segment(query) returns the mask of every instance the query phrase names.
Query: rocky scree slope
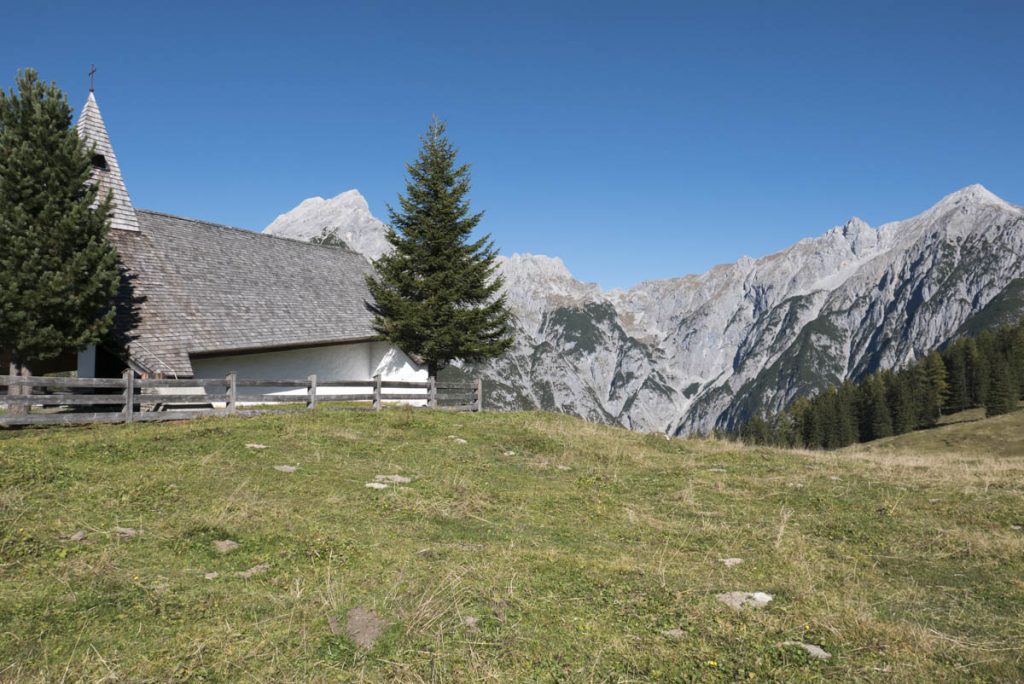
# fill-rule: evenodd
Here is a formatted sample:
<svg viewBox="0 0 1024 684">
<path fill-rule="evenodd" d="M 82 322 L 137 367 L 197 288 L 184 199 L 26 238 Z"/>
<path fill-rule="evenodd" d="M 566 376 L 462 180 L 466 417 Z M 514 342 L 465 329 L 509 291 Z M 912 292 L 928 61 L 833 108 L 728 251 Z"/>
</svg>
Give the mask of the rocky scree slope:
<svg viewBox="0 0 1024 684">
<path fill-rule="evenodd" d="M 805 239 L 785 250 L 756 260 L 746 257 L 698 275 L 644 282 L 626 290 L 602 291 L 597 285 L 576 281 L 560 259 L 531 254 L 500 258 L 510 305 L 517 317 L 516 345 L 504 358 L 462 371 L 484 375 L 490 387 L 489 402 L 500 408 L 543 408 L 643 430 L 674 434 L 734 426 L 757 412 L 780 409 L 800 394 L 816 392 L 827 385 L 912 361 L 961 333 L 1019 318 L 1024 311 L 1024 210 L 997 197 L 978 184 L 949 195 L 920 215 L 874 228 L 856 218 L 817 237 Z M 354 249 L 376 259 L 386 248 L 383 224 L 374 219 L 356 190 L 330 200 L 310 199 L 276 220 L 266 231 L 307 240 L 328 227 Z"/>
</svg>

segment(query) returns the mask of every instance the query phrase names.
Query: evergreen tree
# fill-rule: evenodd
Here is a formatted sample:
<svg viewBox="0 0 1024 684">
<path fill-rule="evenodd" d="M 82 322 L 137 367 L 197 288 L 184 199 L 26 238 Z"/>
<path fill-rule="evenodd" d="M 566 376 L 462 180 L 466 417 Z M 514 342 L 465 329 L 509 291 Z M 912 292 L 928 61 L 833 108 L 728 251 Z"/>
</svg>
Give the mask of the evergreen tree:
<svg viewBox="0 0 1024 684">
<path fill-rule="evenodd" d="M 986 416 L 993 416 L 1005 414 L 1014 410 L 1017 406 L 1018 390 L 1008 362 L 1002 359 L 998 359 L 991 366 L 990 384 L 985 403 Z"/>
<path fill-rule="evenodd" d="M 899 435 L 913 430 L 917 424 L 918 409 L 915 403 L 911 378 L 904 372 L 886 375 L 886 400 L 890 413 L 892 434 Z"/>
<path fill-rule="evenodd" d="M 957 412 L 968 408 L 969 404 L 965 357 L 965 345 L 962 340 L 958 340 L 955 344 L 950 347 L 943 356 L 943 361 L 945 362 L 949 389 L 949 394 L 944 407 L 951 412 Z"/>
<path fill-rule="evenodd" d="M 988 361 L 975 339 L 970 338 L 965 341 L 965 370 L 968 388 L 969 406 L 977 406 L 984 405 L 989 384 L 990 366 Z"/>
<path fill-rule="evenodd" d="M 850 382 L 844 382 L 840 387 L 836 395 L 836 412 L 837 416 L 839 447 L 846 446 L 858 442 L 858 426 L 859 418 L 857 409 L 858 391 L 856 385 Z"/>
<path fill-rule="evenodd" d="M 55 84 L 40 83 L 35 70 L 27 69 L 17 75 L 17 92 L 0 93 L 0 348 L 11 353 L 16 364 L 27 365 L 56 357 L 65 351 L 77 351 L 102 340 L 114 318 L 113 302 L 119 285 L 118 256 L 107 238 L 111 201 L 109 197 L 97 204 L 97 189 L 89 182 L 91 152 L 71 127 L 72 112 L 65 95 Z"/>
<path fill-rule="evenodd" d="M 862 384 L 862 394 L 864 422 L 862 424 L 862 441 L 868 441 L 892 435 L 893 431 L 892 420 L 889 407 L 887 403 L 884 383 L 880 375 L 875 374 Z"/>
<path fill-rule="evenodd" d="M 920 363 L 915 365 L 912 370 L 918 373 L 921 384 L 921 393 L 918 405 L 919 415 L 918 427 L 933 427 L 941 416 L 941 411 L 950 393 L 945 363 L 937 352 L 933 351 Z"/>
<path fill-rule="evenodd" d="M 382 336 L 406 352 L 423 359 L 432 378 L 452 360 L 476 361 L 500 355 L 512 345 L 511 318 L 501 291 L 503 281 L 496 273 L 496 251 L 488 235 L 470 243 L 470 236 L 483 214 L 471 214 L 467 197 L 470 187 L 469 166 L 456 164 L 457 152 L 445 135 L 445 124 L 434 118 L 422 139 L 417 160 L 407 166 L 408 178 L 405 195 L 399 195 L 399 210 L 389 207 L 391 226 L 386 237 L 395 249 L 375 262 L 375 273 L 366 279 L 374 301 L 367 306 L 375 316 L 374 327 Z"/>
</svg>

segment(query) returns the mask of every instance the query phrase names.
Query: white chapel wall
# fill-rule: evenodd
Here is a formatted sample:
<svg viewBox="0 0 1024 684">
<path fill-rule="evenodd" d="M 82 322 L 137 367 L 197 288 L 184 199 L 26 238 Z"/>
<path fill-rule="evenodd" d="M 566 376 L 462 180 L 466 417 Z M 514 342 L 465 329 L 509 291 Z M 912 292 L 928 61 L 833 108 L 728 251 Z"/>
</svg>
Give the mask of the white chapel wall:
<svg viewBox="0 0 1024 684">
<path fill-rule="evenodd" d="M 316 373 L 318 380 L 318 394 L 365 394 L 369 389 L 333 387 L 322 384 L 320 380 L 370 380 L 379 372 L 384 380 L 421 382 L 427 380 L 427 371 L 416 364 L 403 352 L 386 342 L 363 342 L 359 343 L 256 353 L 196 358 L 191 359 L 195 378 L 220 378 L 233 371 L 241 378 L 301 379 Z M 302 394 L 302 389 L 283 391 L 271 387 L 245 389 L 251 393 Z M 384 398 L 389 394 L 426 394 L 426 390 L 406 389 L 383 389 Z"/>
</svg>

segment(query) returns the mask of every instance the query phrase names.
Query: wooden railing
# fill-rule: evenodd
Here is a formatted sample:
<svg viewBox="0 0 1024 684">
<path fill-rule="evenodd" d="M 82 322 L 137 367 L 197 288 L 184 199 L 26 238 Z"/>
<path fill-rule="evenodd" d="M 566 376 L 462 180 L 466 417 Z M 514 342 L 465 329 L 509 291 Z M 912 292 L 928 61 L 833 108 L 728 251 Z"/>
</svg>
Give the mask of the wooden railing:
<svg viewBox="0 0 1024 684">
<path fill-rule="evenodd" d="M 7 413 L 0 413 L 0 426 L 159 421 L 238 414 L 251 415 L 269 412 L 256 406 L 273 404 L 299 403 L 312 410 L 321 402 L 369 402 L 369 407 L 347 406 L 343 408 L 379 411 L 386 401 L 422 401 L 430 408 L 453 411 L 483 411 L 483 385 L 479 378 L 474 383 L 391 381 L 376 377 L 370 380 L 319 380 L 315 374 L 303 379 L 262 379 L 240 378 L 233 372 L 222 378 L 174 379 L 140 379 L 127 370 L 121 378 L 93 378 L 0 376 L 0 387 L 7 387 L 7 396 L 0 396 L 0 404 L 7 404 Z M 342 388 L 356 392 L 340 393 L 334 391 Z"/>
</svg>

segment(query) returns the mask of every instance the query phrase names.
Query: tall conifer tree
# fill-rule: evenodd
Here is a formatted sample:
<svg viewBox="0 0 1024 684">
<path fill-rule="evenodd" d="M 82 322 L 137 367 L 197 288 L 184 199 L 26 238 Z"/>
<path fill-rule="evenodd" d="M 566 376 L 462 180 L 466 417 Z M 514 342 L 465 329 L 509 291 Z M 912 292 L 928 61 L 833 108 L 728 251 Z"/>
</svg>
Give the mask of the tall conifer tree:
<svg viewBox="0 0 1024 684">
<path fill-rule="evenodd" d="M 500 355 L 512 345 L 511 317 L 501 290 L 503 283 L 496 271 L 496 250 L 488 235 L 471 242 L 470 235 L 483 216 L 471 213 L 467 195 L 470 189 L 469 166 L 456 164 L 457 153 L 445 134 L 446 125 L 435 117 L 424 136 L 417 160 L 407 166 L 408 178 L 405 195 L 399 195 L 399 209 L 389 208 L 391 224 L 387 237 L 394 250 L 375 261 L 375 273 L 366 280 L 374 302 L 367 304 L 375 318 L 375 330 L 405 351 L 423 359 L 432 378 L 452 360 L 477 361 Z"/>
<path fill-rule="evenodd" d="M 991 366 L 990 384 L 985 402 L 986 416 L 993 416 L 1005 414 L 1014 410 L 1017 405 L 1018 392 L 1010 364 L 1003 359 L 997 359 Z"/>
<path fill-rule="evenodd" d="M 17 75 L 17 92 L 0 93 L 0 348 L 12 354 L 15 363 L 27 365 L 57 357 L 65 351 L 77 351 L 100 341 L 110 328 L 114 315 L 113 303 L 119 283 L 118 256 L 107 238 L 110 197 L 97 204 L 97 190 L 90 182 L 90 151 L 71 127 L 72 111 L 63 92 L 55 84 L 39 82 L 36 72 L 28 68 Z"/>
</svg>

